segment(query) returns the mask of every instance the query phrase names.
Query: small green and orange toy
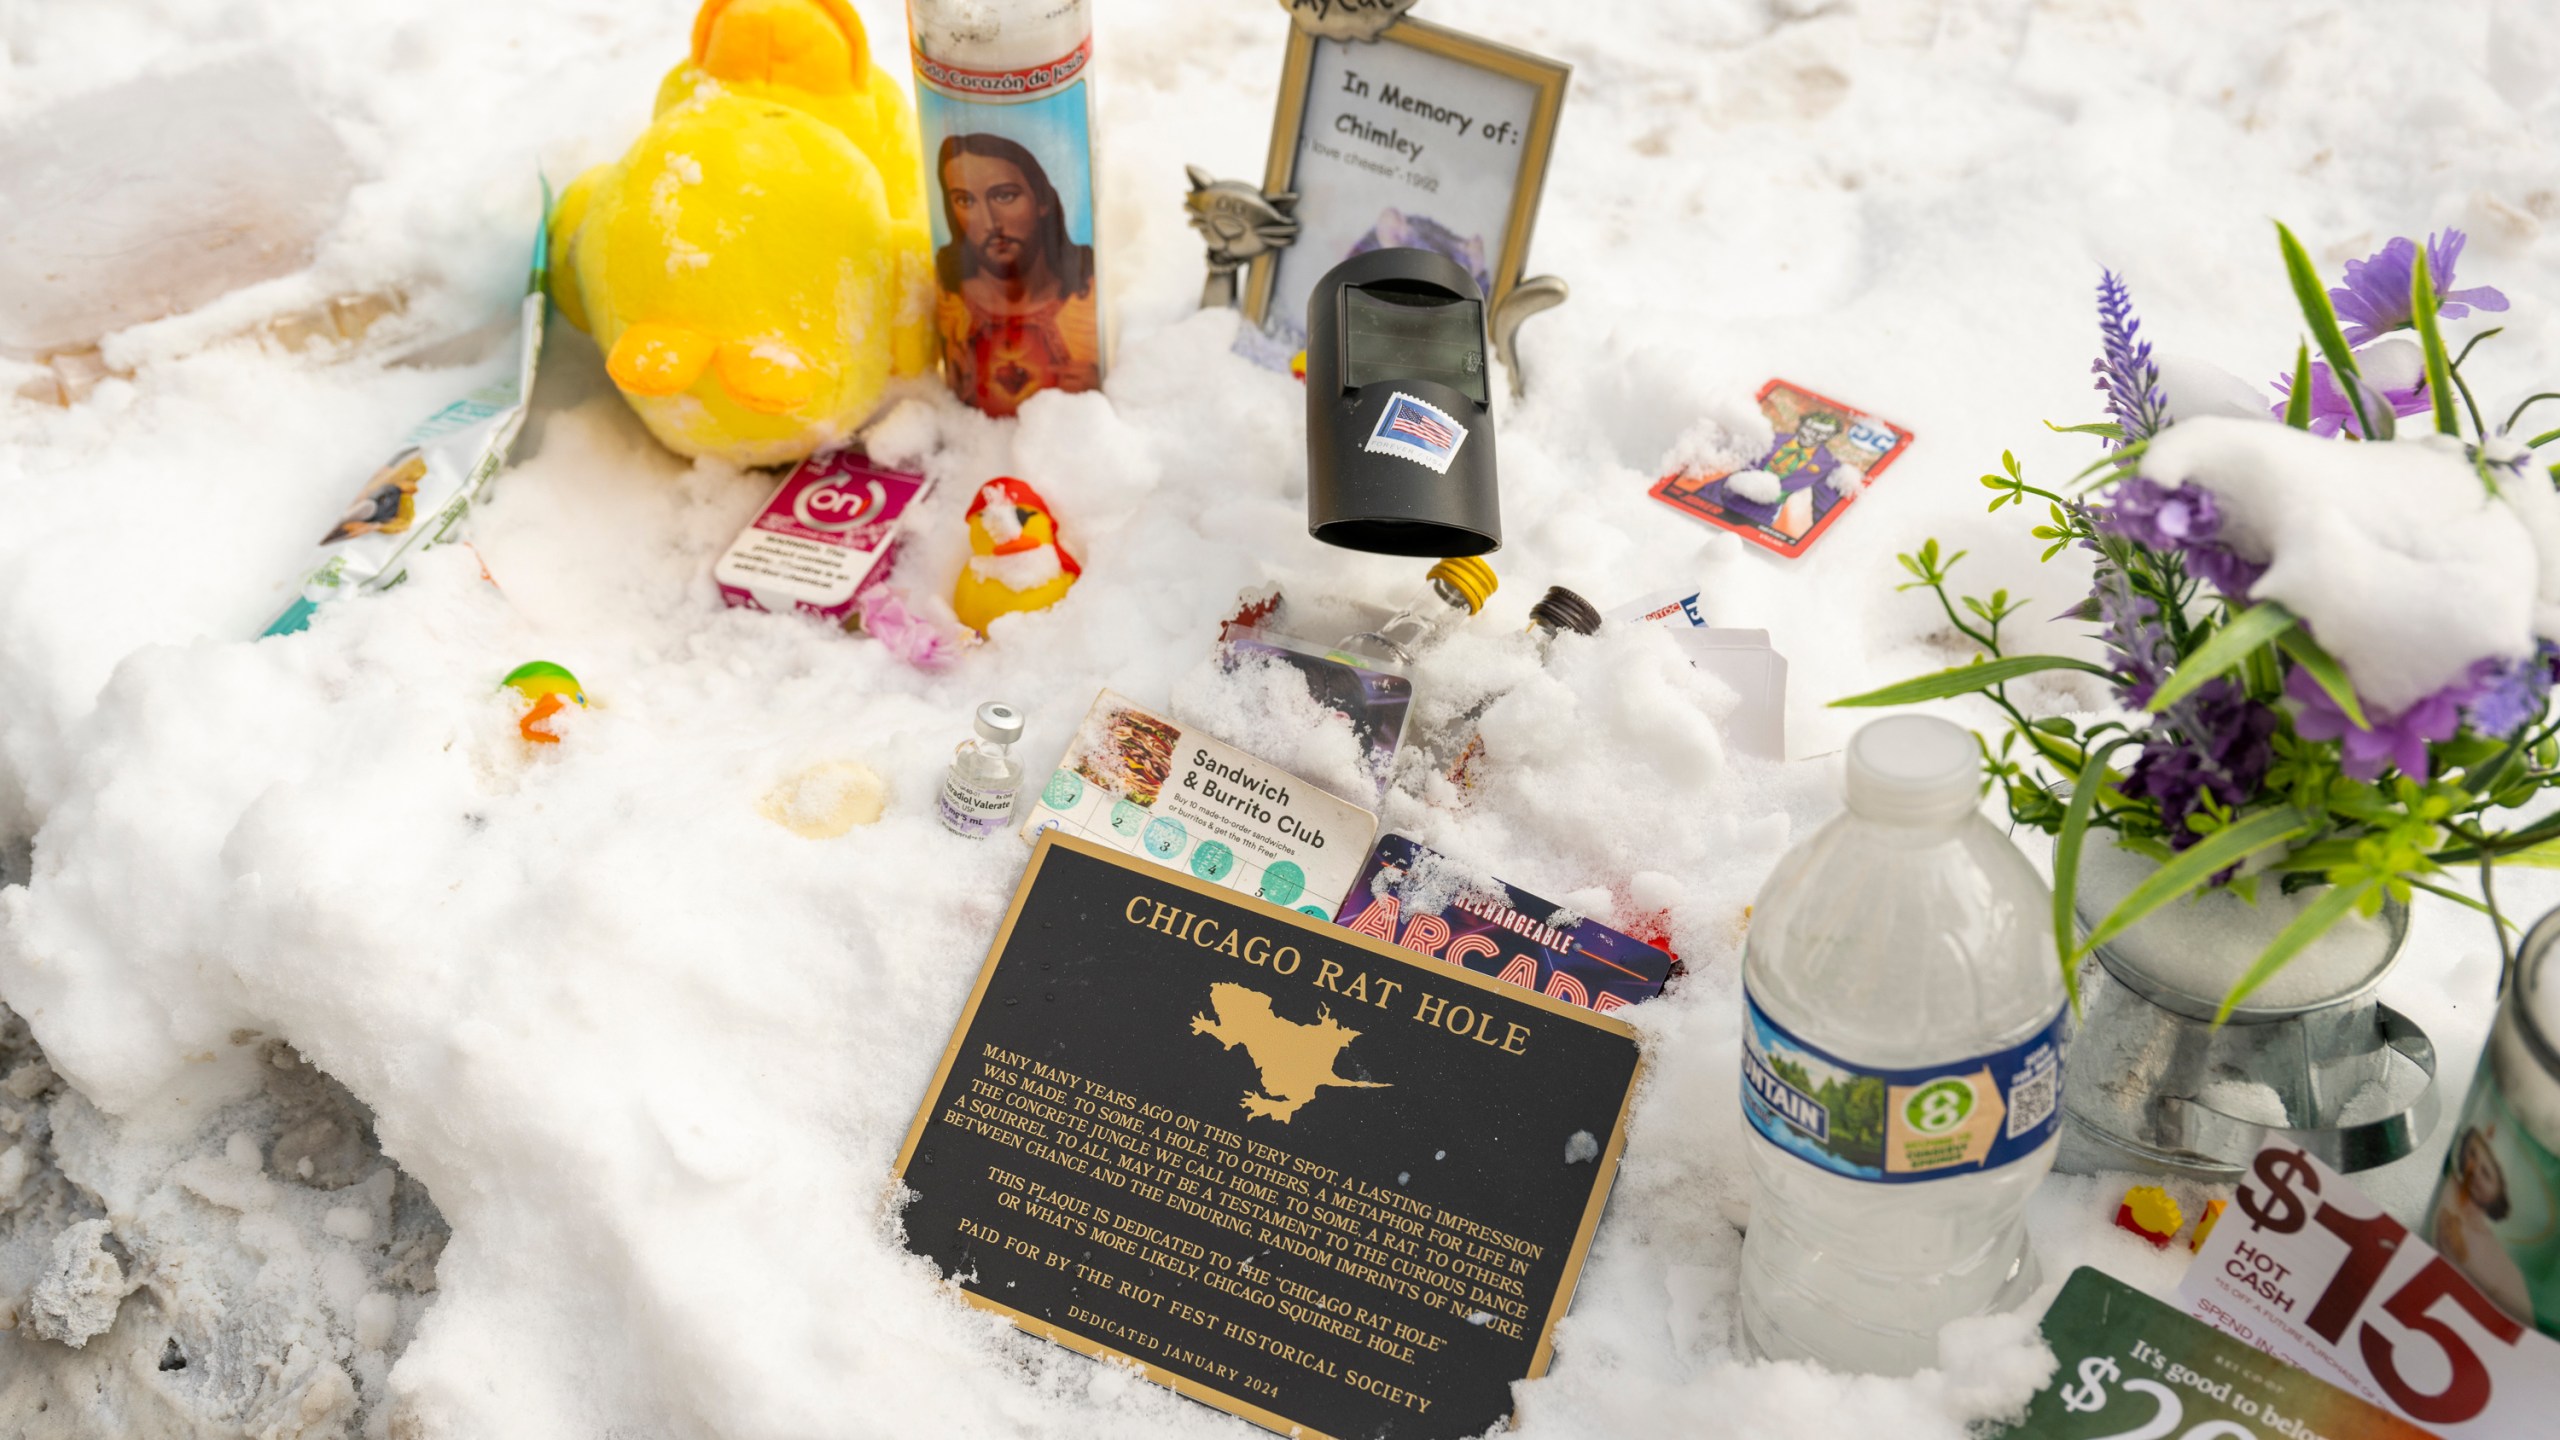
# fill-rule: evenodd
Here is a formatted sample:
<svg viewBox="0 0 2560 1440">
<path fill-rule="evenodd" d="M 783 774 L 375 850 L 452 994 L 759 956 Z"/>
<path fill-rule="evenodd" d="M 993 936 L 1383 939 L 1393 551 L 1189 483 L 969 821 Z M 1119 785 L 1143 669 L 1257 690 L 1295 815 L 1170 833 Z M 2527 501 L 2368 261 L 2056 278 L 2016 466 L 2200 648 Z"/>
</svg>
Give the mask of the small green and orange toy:
<svg viewBox="0 0 2560 1440">
<path fill-rule="evenodd" d="M 505 675 L 501 688 L 512 688 L 532 702 L 519 722 L 519 732 L 529 744 L 557 744 L 560 737 L 545 728 L 550 719 L 571 704 L 584 708 L 587 704 L 581 685 L 570 671 L 554 662 L 536 660 L 520 666 Z"/>
</svg>

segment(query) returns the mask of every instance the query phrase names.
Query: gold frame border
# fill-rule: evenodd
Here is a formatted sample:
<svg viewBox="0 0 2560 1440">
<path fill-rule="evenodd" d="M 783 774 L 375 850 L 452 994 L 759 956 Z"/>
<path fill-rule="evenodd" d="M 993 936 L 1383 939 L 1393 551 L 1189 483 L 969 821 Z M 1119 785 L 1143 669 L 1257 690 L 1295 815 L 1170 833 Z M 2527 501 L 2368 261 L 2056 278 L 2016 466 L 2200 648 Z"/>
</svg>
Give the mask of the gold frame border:
<svg viewBox="0 0 2560 1440">
<path fill-rule="evenodd" d="M 1521 280 L 1563 101 L 1572 71 L 1572 65 L 1406 15 L 1387 28 L 1373 43 L 1398 43 L 1530 84 L 1537 90 L 1516 178 L 1505 235 L 1493 274 L 1494 292 L 1484 298 L 1488 317 Z M 1294 170 L 1319 38 L 1293 24 L 1290 31 L 1263 186 L 1265 193 L 1282 193 L 1294 189 Z M 1244 321 L 1260 330 L 1265 323 L 1279 264 L 1290 247 L 1257 256 L 1249 265 L 1243 307 Z"/>
<path fill-rule="evenodd" d="M 1598 1160 L 1594 1186 L 1558 1282 L 1555 1302 L 1542 1324 L 1525 1380 L 1543 1377 L 1552 1359 L 1554 1330 L 1568 1311 L 1600 1219 L 1612 1190 L 1625 1144 L 1628 1114 L 1647 1068 L 1639 1034 L 1626 1022 L 1456 966 L 1434 963 L 1410 951 L 1245 894 L 1128 857 L 1098 843 L 1050 829 L 1041 836 L 899 1151 L 887 1199 L 894 1216 L 900 1209 L 896 1198 L 966 1037 L 982 1005 L 996 967 L 1012 939 L 1025 900 L 1053 850 L 1061 847 L 1200 895 L 1259 911 L 1267 918 L 1400 964 L 1429 968 L 1429 972 L 1638 1042 L 1636 1060 L 1613 1123 L 1610 1142 Z M 1143 1359 L 955 1284 L 962 1298 L 975 1307 L 1009 1317 L 1018 1328 L 1094 1358 L 1124 1361 L 1172 1391 L 1276 1432 L 1316 1440 L 1332 1439 L 1254 1403 L 1153 1365 Z"/>
</svg>

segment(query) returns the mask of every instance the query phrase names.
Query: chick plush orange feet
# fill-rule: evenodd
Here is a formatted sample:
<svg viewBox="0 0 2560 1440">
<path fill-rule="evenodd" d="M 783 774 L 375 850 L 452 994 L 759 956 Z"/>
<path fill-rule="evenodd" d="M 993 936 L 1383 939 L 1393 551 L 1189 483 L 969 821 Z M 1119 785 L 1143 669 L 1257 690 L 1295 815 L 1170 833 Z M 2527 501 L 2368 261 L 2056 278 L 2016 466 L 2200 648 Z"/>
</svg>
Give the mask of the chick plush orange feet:
<svg viewBox="0 0 2560 1440">
<path fill-rule="evenodd" d="M 620 160 L 587 171 L 564 192 L 552 218 L 550 290 L 566 318 L 597 337 L 615 385 L 659 441 L 683 455 L 713 455 L 743 465 L 794 461 L 843 440 L 871 414 L 892 379 L 921 373 L 933 359 L 928 231 L 915 117 L 896 81 L 873 62 L 862 24 L 843 0 L 707 0 L 696 18 L 691 55 L 662 82 L 655 119 Z"/>
<path fill-rule="evenodd" d="M 966 511 L 971 555 L 954 584 L 953 608 L 959 620 L 981 635 L 1000 616 L 1045 609 L 1061 600 L 1081 575 L 1080 565 L 1058 540 L 1056 520 L 1038 491 L 1018 479 L 1002 476 L 983 485 Z"/>
</svg>

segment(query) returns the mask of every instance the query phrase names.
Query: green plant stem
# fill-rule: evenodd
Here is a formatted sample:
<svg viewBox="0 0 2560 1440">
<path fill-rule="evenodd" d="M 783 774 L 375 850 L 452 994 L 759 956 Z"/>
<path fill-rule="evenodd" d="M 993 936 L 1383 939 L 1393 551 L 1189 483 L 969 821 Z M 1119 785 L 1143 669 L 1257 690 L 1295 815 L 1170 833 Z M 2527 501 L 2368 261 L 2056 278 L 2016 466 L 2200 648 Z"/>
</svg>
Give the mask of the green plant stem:
<svg viewBox="0 0 2560 1440">
<path fill-rule="evenodd" d="M 2426 858 L 2440 864 L 2461 863 L 2519 853 L 2560 837 L 2560 814 L 2555 814 L 2517 831 L 2494 836 L 2478 835 L 2466 837 L 2466 844 L 2430 853 Z"/>
<path fill-rule="evenodd" d="M 2276 938 L 2223 998 L 2214 1022 L 2218 1026 L 2228 1019 L 2237 1006 L 2301 951 L 2346 917 L 2379 881 L 2356 886 L 2333 885 L 2328 892 L 2311 903 Z"/>
<path fill-rule="evenodd" d="M 2450 371 L 2451 379 L 2462 402 L 2470 417 L 2475 437 L 2485 441 L 2488 433 L 2476 401 L 2457 365 Z"/>
<path fill-rule="evenodd" d="M 2118 478 L 2115 474 L 2099 476 L 2099 472 L 2128 468 L 2145 453 L 2152 442 L 2149 437 L 2113 452 L 2086 467 L 2073 477 L 2075 482 L 2089 481 L 2095 475 L 2103 481 Z"/>
<path fill-rule="evenodd" d="M 2560 392 L 2539 392 L 2523 399 L 2511 412 L 2506 421 L 2499 429 L 2502 434 L 2512 430 L 2525 412 L 2533 405 L 2543 400 L 2560 399 Z"/>
<path fill-rule="evenodd" d="M 1974 629 L 1962 619 L 1946 591 L 1943 583 L 1933 582 L 1929 587 L 1938 600 L 1951 625 L 1994 659 L 2002 658 L 2002 654 L 1994 638 Z"/>
<path fill-rule="evenodd" d="M 2514 965 L 2514 954 L 2507 937 L 2507 924 L 2499 910 L 2494 889 L 2495 858 L 2484 852 L 2479 863 L 2480 889 L 2483 903 L 2491 917 L 2501 959 L 2501 974 L 2500 995 L 2504 995 L 2506 980 Z"/>
<path fill-rule="evenodd" d="M 2452 364 L 2456 371 L 2466 361 L 2473 350 L 2484 341 L 2503 332 L 2504 327 L 2500 326 L 2481 331 L 2473 336 L 2453 359 Z"/>
<path fill-rule="evenodd" d="M 2280 247 L 2289 278 L 2312 335 L 2332 369 L 2333 378 L 2347 399 L 2357 420 L 2358 437 L 2368 440 L 2380 438 L 2368 409 L 2359 369 L 2340 329 L 2334 311 L 2308 254 L 2287 226 L 2278 221 Z M 2306 373 L 2299 383 L 2312 383 Z"/>
<path fill-rule="evenodd" d="M 1981 692 L 2009 718 L 2017 730 L 2026 734 L 2030 743 L 2041 753 L 2058 760 L 2068 756 L 2071 768 L 2077 769 L 2083 754 L 2076 746 L 2062 751 L 2060 739 L 2035 729 L 2019 709 L 2005 696 L 2005 683 Z M 1987 636 L 1962 621 L 1942 583 L 1929 586 L 1950 622 L 1994 659 L 2004 658 L 1997 639 L 1997 624 Z"/>
<path fill-rule="evenodd" d="M 2436 291 L 2427 254 L 2422 247 L 2414 259 L 2411 286 L 2411 312 L 2425 358 L 2427 385 L 2433 421 L 2439 434 L 2460 437 L 2459 423 L 2454 409 L 2453 376 L 2438 322 L 2439 298 Z"/>
</svg>

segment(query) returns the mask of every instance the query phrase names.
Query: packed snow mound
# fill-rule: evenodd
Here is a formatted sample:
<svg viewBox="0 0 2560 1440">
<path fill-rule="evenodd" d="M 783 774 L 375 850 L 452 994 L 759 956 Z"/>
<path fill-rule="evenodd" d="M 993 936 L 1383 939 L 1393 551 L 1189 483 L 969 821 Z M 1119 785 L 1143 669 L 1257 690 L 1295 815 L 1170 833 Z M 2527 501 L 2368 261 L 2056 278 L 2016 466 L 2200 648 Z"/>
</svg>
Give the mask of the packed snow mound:
<svg viewBox="0 0 2560 1440">
<path fill-rule="evenodd" d="M 1305 538 L 1304 389 L 1234 356 L 1235 316 L 1197 313 L 1202 250 L 1182 218 L 1183 164 L 1258 175 L 1288 27 L 1274 7 L 1118 0 L 1097 7 L 1097 149 L 1118 345 L 1106 394 L 1044 395 L 997 423 L 921 386 L 871 436 L 874 457 L 936 476 L 896 572 L 920 613 L 943 607 L 964 560 L 964 502 L 991 475 L 1020 474 L 1050 498 L 1086 576 L 1054 610 L 1004 618 L 936 674 L 794 617 L 723 612 L 707 571 L 770 491 L 773 477 L 672 459 L 631 418 L 585 337 L 555 326 L 518 461 L 472 529 L 495 586 L 458 550 L 291 639 L 255 643 L 312 544 L 404 428 L 491 373 L 460 347 L 426 363 L 229 343 L 267 288 L 111 337 L 119 378 L 73 409 L 0 399 L 0 994 L 30 1017 L 67 1087 L 39 1110 L 88 1137 L 60 1167 L 0 1135 L 0 1182 L 46 1213 L 41 1250 L 0 1247 L 0 1283 L 23 1295 L 64 1227 L 165 1190 L 199 1261 L 244 1286 L 273 1252 L 315 1287 L 373 1202 L 304 1194 L 297 1155 L 252 1169 L 197 1120 L 266 1093 L 254 1034 L 281 1039 L 363 1101 L 400 1169 L 388 1235 L 422 1184 L 453 1228 L 428 1299 L 386 1271 L 335 1303 L 287 1302 L 231 1371 L 134 1319 L 162 1303 L 147 1282 L 82 1352 L 31 1340 L 119 1415 L 39 1440 L 144 1435 L 158 1388 L 237 1376 L 229 1428 L 394 1440 L 798 1440 L 902 1434 L 1113 1439 L 1243 1433 L 1237 1423 L 971 1311 L 900 1245 L 886 1175 L 1029 852 L 942 832 L 930 801 L 979 701 L 1021 705 L 1026 768 L 1041 774 L 1103 687 L 1250 728 L 1243 704 L 1299 718 L 1297 763 L 1341 774 L 1349 736 L 1288 702 L 1185 688 L 1241 589 L 1281 582 L 1295 606 L 1409 595 L 1423 565 L 1327 550 Z M 1417 726 L 1479 714 L 1487 761 L 1471 794 L 1416 781 L 1379 804 L 1383 822 L 1475 868 L 1622 927 L 1658 914 L 1689 978 L 1626 1016 L 1649 1047 L 1620 1177 L 1545 1378 L 1518 1388 L 1522 1440 L 1713 1429 L 1747 1437 L 1962 1439 L 1974 1419 L 2017 1409 L 2051 1367 L 2027 1313 L 1950 1329 L 1941 1372 L 1893 1382 L 1753 1362 L 1736 1348 L 1732 1294 L 1749 1190 L 1737 1096 L 1738 967 L 1752 895 L 1787 841 L 1838 809 L 1826 761 L 1766 765 L 1728 754 L 1714 728 L 1733 698 L 1634 633 L 1560 642 L 1542 667 L 1520 633 L 1531 600 L 1561 582 L 1606 608 L 1669 587 L 1702 588 L 1714 624 L 1767 627 L 1792 666 L 1788 730 L 1800 757 L 1836 750 L 1863 714 L 1824 703 L 1970 654 L 1892 558 L 1937 535 L 1972 593 L 2036 597 L 2003 638 L 2086 653 L 2076 622 L 2037 623 L 2087 592 L 2085 554 L 2045 564 L 2014 512 L 1985 516 L 1977 477 L 2011 446 L 2034 475 L 2076 472 L 2094 448 L 2033 421 L 2091 419 L 2089 290 L 2101 263 L 2129 273 L 2153 329 L 2238 365 L 2297 322 L 2264 217 L 2293 215 L 2330 268 L 2378 238 L 2459 220 L 2517 312 L 2467 369 L 2501 416 L 2556 347 L 2550 170 L 2560 95 L 2510 64 L 2560 20 L 2497 0 L 2499 88 L 2483 85 L 2477 24 L 2412 45 L 2384 7 L 1784 0 L 1537 7 L 1434 0 L 1431 18 L 1576 63 L 1529 264 L 1570 280 L 1574 298 L 1521 331 L 1528 398 L 1498 393 L 1504 590 L 1415 674 Z M 626 150 L 695 0 L 102 1 L 0 10 L 0 119 L 241 45 L 276 42 L 366 173 L 295 295 L 403 293 L 421 330 L 464 335 L 519 292 L 534 185 Z M 1752 396 L 1776 375 L 1913 425 L 1920 439 L 1801 560 L 1779 561 L 1648 499 L 1666 453 L 1704 416 L 1699 462 L 1762 450 Z M 2485 926 L 2423 896 L 2392 1002 L 2430 1028 L 2458 1091 L 2498 968 Z M 2030 1214 L 2050 1286 L 2086 1262 L 2166 1292 L 2182 1263 L 2109 1226 L 2123 1181 L 2056 1179 Z M 826 839 L 793 832 L 762 807 L 792 777 L 843 764 L 881 776 L 886 812 Z M 527 756 L 497 679 L 533 657 L 571 667 L 595 703 L 562 719 L 556 755 Z M 2104 704 L 2094 677 L 2013 686 L 2035 715 Z M 383 1319 L 376 1293 L 396 1300 L 383 1376 L 359 1364 Z M 2511 914 L 2551 902 L 2549 882 L 2501 877 Z M 875 38 L 900 33 L 898 6 L 858 0 Z M 2380 1192 L 2413 1219 L 2431 1174 Z M 149 1262 L 118 1218 L 127 1274 Z"/>
<path fill-rule="evenodd" d="M 2163 351 L 2157 357 L 2161 388 L 2172 420 L 2185 421 L 2217 416 L 2274 422 L 2270 397 L 2256 386 L 2207 359 L 2178 352 Z"/>
<path fill-rule="evenodd" d="M 1720 474 L 1749 467 L 1768 452 L 1775 439 L 1774 425 L 1763 410 L 1747 394 L 1727 393 L 1711 398 L 1704 413 L 1680 434 L 1656 468 L 1662 474 Z"/>
<path fill-rule="evenodd" d="M 394 1414 L 387 1377 L 431 1302 L 446 1226 L 423 1190 L 380 1155 L 366 1111 L 341 1087 L 271 1040 L 245 1033 L 230 1047 L 248 1059 L 254 1090 L 205 1114 L 159 1113 L 138 1124 L 107 1117 L 59 1079 L 15 1014 L 0 1012 L 0 1169 L 0 1415 L 12 1440 L 211 1440 L 389 1436 Z"/>
<path fill-rule="evenodd" d="M 2458 443 L 2440 437 L 2369 443 L 2324 439 L 2284 425 L 2210 415 L 2174 425 L 2153 439 L 2139 466 L 2145 476 L 2169 487 L 2190 481 L 2214 494 L 2223 518 L 2219 542 L 2268 569 L 2251 590 L 2256 599 L 2283 603 L 2342 664 L 2364 702 L 2393 713 L 2463 677 L 2481 658 L 2520 658 L 2532 651 L 2538 633 L 2560 636 L 2543 612 L 2544 559 L 2526 515 L 2547 512 L 2550 484 L 2542 477 L 2497 470 L 2538 509 L 2524 513 L 2482 478 Z"/>
<path fill-rule="evenodd" d="M 103 1220 L 86 1220 L 70 1226 L 55 1236 L 50 1262 L 41 1280 L 28 1292 L 20 1315 L 34 1336 L 78 1349 L 111 1326 L 117 1309 L 130 1288 L 118 1259 L 104 1247 L 111 1227 Z"/>
</svg>

